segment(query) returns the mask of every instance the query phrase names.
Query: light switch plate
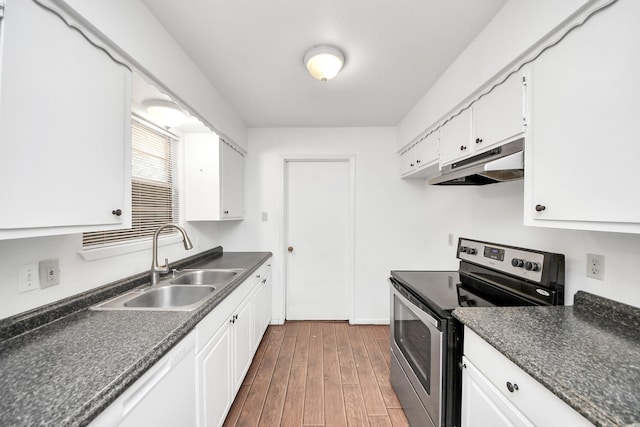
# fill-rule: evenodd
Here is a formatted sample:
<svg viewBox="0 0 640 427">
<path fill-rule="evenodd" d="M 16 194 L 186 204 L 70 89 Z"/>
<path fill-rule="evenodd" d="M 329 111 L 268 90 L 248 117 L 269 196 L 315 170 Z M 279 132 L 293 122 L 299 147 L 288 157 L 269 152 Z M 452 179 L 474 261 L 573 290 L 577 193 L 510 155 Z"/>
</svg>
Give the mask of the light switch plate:
<svg viewBox="0 0 640 427">
<path fill-rule="evenodd" d="M 40 287 L 38 263 L 29 264 L 23 265 L 19 267 L 19 292 L 25 292 L 41 288 Z"/>
</svg>

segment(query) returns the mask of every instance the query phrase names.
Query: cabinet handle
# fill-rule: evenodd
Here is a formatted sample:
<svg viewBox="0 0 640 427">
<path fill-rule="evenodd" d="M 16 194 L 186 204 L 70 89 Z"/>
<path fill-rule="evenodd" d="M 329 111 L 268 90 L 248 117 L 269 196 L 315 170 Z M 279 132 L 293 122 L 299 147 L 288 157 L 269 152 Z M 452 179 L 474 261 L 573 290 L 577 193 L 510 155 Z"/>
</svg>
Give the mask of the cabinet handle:
<svg viewBox="0 0 640 427">
<path fill-rule="evenodd" d="M 260 279 L 261 277 L 261 275 L 259 274 L 255 276 Z"/>
<path fill-rule="evenodd" d="M 415 166 L 414 163 L 410 163 L 410 167 L 414 167 Z"/>
<path fill-rule="evenodd" d="M 546 208 L 546 206 L 538 204 L 535 206 L 535 210 L 538 212 L 544 211 Z"/>
<path fill-rule="evenodd" d="M 416 164 L 420 164 L 422 162 L 420 160 L 416 160 Z"/>
<path fill-rule="evenodd" d="M 484 141 L 480 138 L 476 138 L 475 142 L 478 144 L 483 142 Z"/>
<path fill-rule="evenodd" d="M 266 282 L 266 278 L 262 280 L 262 283 L 265 284 Z"/>
<path fill-rule="evenodd" d="M 518 385 L 514 383 L 512 384 L 511 382 L 507 382 L 506 385 L 508 391 L 512 393 L 518 390 L 520 390 L 519 389 Z"/>
<path fill-rule="evenodd" d="M 467 147 L 463 145 L 461 145 L 460 148 L 461 151 L 463 151 L 467 149 Z"/>
<path fill-rule="evenodd" d="M 120 209 L 114 209 L 116 210 L 112 210 L 112 214 L 116 216 L 121 216 L 122 214 L 122 210 Z"/>
<path fill-rule="evenodd" d="M 225 209 L 224 214 L 229 214 L 229 212 L 230 211 L 226 210 Z"/>
</svg>

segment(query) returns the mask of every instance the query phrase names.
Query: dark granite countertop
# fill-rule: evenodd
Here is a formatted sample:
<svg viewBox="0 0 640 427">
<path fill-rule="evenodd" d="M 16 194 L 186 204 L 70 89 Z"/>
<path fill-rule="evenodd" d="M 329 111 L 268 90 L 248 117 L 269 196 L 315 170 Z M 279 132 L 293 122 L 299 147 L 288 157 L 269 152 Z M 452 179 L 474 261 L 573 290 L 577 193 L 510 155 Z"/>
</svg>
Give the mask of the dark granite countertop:
<svg viewBox="0 0 640 427">
<path fill-rule="evenodd" d="M 597 426 L 640 426 L 640 309 L 606 299 L 584 292 L 577 292 L 573 307 L 516 307 L 456 308 L 453 313 L 455 317 L 565 402 Z"/>
<path fill-rule="evenodd" d="M 246 271 L 198 309 L 190 312 L 151 311 L 92 311 L 87 308 L 98 302 L 148 282 L 148 273 L 127 278 L 72 298 L 0 321 L 0 388 L 2 395 L 0 402 L 0 426 L 38 426 L 87 425 L 93 419 L 186 335 L 213 309 L 272 255 L 268 252 L 223 252 L 221 247 L 174 264 L 172 267 L 223 268 L 246 268 Z"/>
</svg>

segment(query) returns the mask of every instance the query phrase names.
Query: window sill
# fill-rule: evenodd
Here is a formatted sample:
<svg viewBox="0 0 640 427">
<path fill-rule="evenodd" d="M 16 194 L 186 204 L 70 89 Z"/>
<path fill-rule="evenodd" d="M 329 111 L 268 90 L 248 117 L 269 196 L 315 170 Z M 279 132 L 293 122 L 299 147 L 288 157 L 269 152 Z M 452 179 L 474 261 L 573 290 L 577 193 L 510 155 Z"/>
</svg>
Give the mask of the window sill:
<svg viewBox="0 0 640 427">
<path fill-rule="evenodd" d="M 93 261 L 106 258 L 152 249 L 152 239 L 146 239 L 140 241 L 109 246 L 92 248 L 90 249 L 81 249 L 78 253 L 82 256 L 85 261 Z M 160 237 L 158 242 L 158 246 L 165 246 L 182 242 L 182 236 L 177 234 L 172 236 Z"/>
</svg>

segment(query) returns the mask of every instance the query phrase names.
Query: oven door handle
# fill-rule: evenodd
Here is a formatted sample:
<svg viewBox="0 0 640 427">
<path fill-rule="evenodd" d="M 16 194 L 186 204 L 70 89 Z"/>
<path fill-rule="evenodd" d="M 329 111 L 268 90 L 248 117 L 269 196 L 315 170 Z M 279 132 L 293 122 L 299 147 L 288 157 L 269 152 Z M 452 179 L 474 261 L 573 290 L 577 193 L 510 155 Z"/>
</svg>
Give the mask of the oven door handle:
<svg viewBox="0 0 640 427">
<path fill-rule="evenodd" d="M 427 322 L 433 326 L 440 332 L 440 327 L 439 323 L 431 314 L 424 311 L 417 307 L 415 303 L 411 301 L 407 298 L 400 292 L 394 287 L 392 287 L 392 291 L 394 295 L 398 297 L 405 305 L 405 306 L 419 310 L 425 315 L 418 316 L 423 320 Z M 388 281 L 391 283 L 391 280 Z"/>
</svg>

